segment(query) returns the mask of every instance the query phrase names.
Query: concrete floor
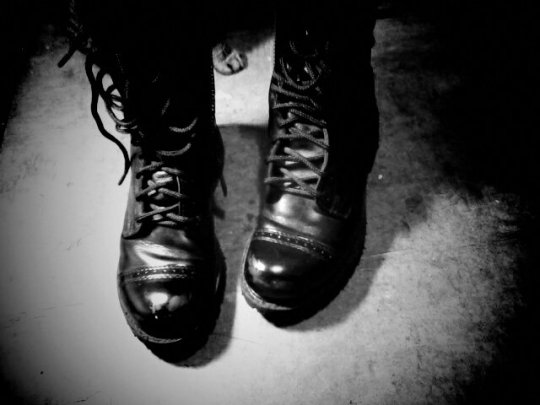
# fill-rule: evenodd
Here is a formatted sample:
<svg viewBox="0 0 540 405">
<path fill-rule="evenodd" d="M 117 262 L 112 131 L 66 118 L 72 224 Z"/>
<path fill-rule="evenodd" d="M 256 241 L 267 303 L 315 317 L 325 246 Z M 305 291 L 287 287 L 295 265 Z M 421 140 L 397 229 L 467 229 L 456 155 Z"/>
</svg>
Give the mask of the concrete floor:
<svg viewBox="0 0 540 405">
<path fill-rule="evenodd" d="M 528 214 L 517 194 L 475 180 L 452 148 L 441 141 L 440 134 L 450 130 L 441 117 L 442 100 L 463 83 L 460 74 L 428 63 L 435 46 L 430 40 L 429 27 L 417 22 L 388 19 L 378 21 L 373 55 L 381 117 L 381 145 L 368 187 L 368 224 L 365 254 L 347 287 L 325 310 L 296 326 L 278 329 L 245 304 L 237 285 L 243 250 L 254 225 L 258 208 L 261 155 L 267 117 L 266 99 L 271 71 L 272 40 L 271 36 L 249 52 L 249 69 L 233 77 L 216 77 L 217 116 L 227 148 L 226 172 L 230 197 L 216 196 L 225 216 L 217 219 L 218 235 L 227 259 L 228 283 L 220 319 L 205 348 L 179 366 L 158 359 L 132 336 L 119 307 L 116 289 L 118 239 L 124 212 L 127 185 L 116 187 L 123 165 L 119 151 L 99 134 L 89 113 L 89 89 L 79 54 L 62 71 L 54 66 L 65 50 L 65 42 L 45 31 L 15 100 L 0 159 L 0 304 L 0 352 L 5 394 L 14 403 L 47 404 L 386 404 L 441 404 L 497 402 L 512 398 L 533 375 L 516 360 L 514 321 L 528 310 L 521 274 L 528 253 L 522 240 L 514 238 Z"/>
</svg>

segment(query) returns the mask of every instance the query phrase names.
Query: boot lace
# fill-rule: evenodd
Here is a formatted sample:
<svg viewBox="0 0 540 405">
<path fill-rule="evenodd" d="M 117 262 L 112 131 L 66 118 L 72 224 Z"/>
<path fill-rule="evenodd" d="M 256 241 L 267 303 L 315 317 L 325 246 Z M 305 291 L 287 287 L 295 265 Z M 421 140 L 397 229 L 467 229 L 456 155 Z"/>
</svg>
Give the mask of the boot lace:
<svg viewBox="0 0 540 405">
<path fill-rule="evenodd" d="M 147 187 L 138 192 L 135 197 L 137 201 L 144 201 L 149 208 L 146 212 L 136 218 L 136 221 L 140 223 L 147 222 L 162 225 L 174 226 L 183 225 L 198 221 L 198 216 L 181 215 L 181 204 L 189 204 L 192 202 L 190 196 L 181 192 L 184 187 L 190 187 L 192 182 L 186 178 L 185 173 L 181 170 L 177 168 L 167 166 L 165 161 L 170 158 L 174 158 L 182 155 L 190 148 L 189 144 L 181 150 L 172 152 L 168 151 L 155 151 L 154 154 L 158 158 L 154 160 L 146 159 L 149 163 L 135 173 L 136 178 L 146 178 Z M 185 128 L 185 134 L 192 128 Z"/>
<path fill-rule="evenodd" d="M 106 84 L 104 80 L 106 74 L 105 70 L 100 69 L 94 74 L 94 62 L 90 54 L 86 61 L 86 70 L 91 86 L 92 93 L 91 112 L 102 135 L 116 144 L 124 156 L 124 172 L 118 184 L 122 184 L 136 155 L 130 158 L 126 149 L 120 141 L 106 129 L 98 111 L 98 100 L 102 99 L 107 112 L 115 124 L 115 128 L 117 132 L 131 135 L 133 145 L 144 145 L 139 153 L 146 164 L 135 173 L 135 178 L 142 178 L 147 186 L 135 195 L 136 201 L 144 201 L 146 208 L 145 212 L 136 218 L 136 221 L 171 226 L 177 226 L 198 221 L 198 217 L 191 215 L 181 215 L 182 208 L 191 203 L 191 197 L 180 191 L 186 187 L 190 187 L 191 182 L 182 170 L 169 162 L 178 162 L 178 158 L 188 152 L 191 147 L 191 141 L 196 135 L 194 129 L 198 121 L 197 116 L 185 127 L 174 126 L 170 125 L 166 127 L 168 133 L 182 135 L 183 147 L 176 150 L 156 150 L 150 146 L 142 129 L 135 118 L 128 119 L 125 114 L 125 104 L 114 82 Z M 171 99 L 167 99 L 160 110 L 162 117 L 166 114 Z"/>
<path fill-rule="evenodd" d="M 307 55 L 305 51 L 300 51 L 294 42 L 290 42 L 289 47 L 292 54 L 292 64 L 296 58 L 300 63 L 300 67 L 289 64 L 283 57 L 279 59 L 277 69 L 274 70 L 271 91 L 278 94 L 278 102 L 272 106 L 273 110 L 282 111 L 289 116 L 279 124 L 280 133 L 274 138 L 277 143 L 270 153 L 266 162 L 274 166 L 277 170 L 270 170 L 271 175 L 265 179 L 264 183 L 276 186 L 289 193 L 315 199 L 317 195 L 317 185 L 323 173 L 322 165 L 328 150 L 326 122 L 322 117 L 321 99 L 322 93 L 320 85 L 325 76 L 326 68 L 320 54 L 320 50 L 315 50 Z M 318 147 L 318 152 L 305 156 L 290 146 L 293 141 L 306 141 Z M 301 176 L 294 172 L 291 165 L 303 168 Z M 306 125 L 315 126 L 319 131 L 306 131 Z"/>
<path fill-rule="evenodd" d="M 145 202 L 146 211 L 135 219 L 140 223 L 145 222 L 169 226 L 179 226 L 198 221 L 199 217 L 194 215 L 181 215 L 181 204 L 189 204 L 191 197 L 179 191 L 191 183 L 186 177 L 183 171 L 166 163 L 183 155 L 191 148 L 191 141 L 195 135 L 194 128 L 198 121 L 197 117 L 185 127 L 167 126 L 167 130 L 171 133 L 183 135 L 185 141 L 182 149 L 162 151 L 147 147 L 141 148 L 140 156 L 146 164 L 135 173 L 136 178 L 142 178 L 146 180 L 147 187 L 136 194 L 136 200 Z M 148 144 L 145 140 L 145 136 L 136 119 L 126 117 L 123 99 L 114 81 L 106 81 L 107 71 L 101 67 L 97 54 L 90 46 L 81 50 L 81 45 L 88 39 L 82 35 L 72 37 L 68 51 L 58 64 L 60 68 L 70 59 L 76 50 L 80 50 L 86 55 L 85 68 L 91 87 L 91 113 L 101 134 L 116 145 L 121 152 L 124 160 L 124 170 L 118 184 L 122 184 L 131 168 L 135 154 L 130 158 L 127 150 L 123 143 L 106 129 L 98 110 L 99 98 L 103 101 L 105 109 L 114 123 L 117 132 L 131 135 L 131 142 L 135 145 Z M 161 115 L 165 114 L 171 101 L 167 98 L 161 110 Z M 226 196 L 226 186 L 222 176 L 220 184 Z"/>
</svg>

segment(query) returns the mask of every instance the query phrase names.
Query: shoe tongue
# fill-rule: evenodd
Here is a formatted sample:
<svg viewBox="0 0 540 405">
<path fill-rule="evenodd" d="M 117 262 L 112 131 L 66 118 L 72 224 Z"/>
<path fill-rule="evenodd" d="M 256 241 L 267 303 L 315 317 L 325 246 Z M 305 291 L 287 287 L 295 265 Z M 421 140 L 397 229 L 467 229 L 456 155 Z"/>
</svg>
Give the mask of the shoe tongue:
<svg viewBox="0 0 540 405">
<path fill-rule="evenodd" d="M 287 70 L 288 68 L 290 78 L 296 83 L 300 85 L 304 83 L 309 82 L 313 79 L 310 74 L 307 65 L 302 61 L 288 63 Z"/>
<path fill-rule="evenodd" d="M 321 73 L 321 69 L 317 61 L 317 57 L 325 46 L 313 37 L 313 34 L 304 32 L 296 35 L 297 38 L 290 42 L 288 51 L 285 52 L 291 56 L 286 57 L 286 68 L 289 75 L 296 84 L 301 84 L 312 81 L 314 79 L 310 73 L 310 67 L 315 75 L 316 76 Z"/>
<path fill-rule="evenodd" d="M 315 166 L 321 168 L 323 161 L 324 151 L 321 147 L 307 139 L 301 138 L 303 139 L 296 139 L 281 143 L 277 153 L 286 156 L 285 147 L 288 147 L 305 158 L 310 160 Z M 290 160 L 284 162 L 283 166 L 294 175 L 299 178 L 306 181 L 307 184 L 316 184 L 317 178 L 312 170 L 303 163 Z M 312 125 L 296 123 L 295 128 L 304 133 L 308 133 L 314 137 L 323 140 L 323 134 L 320 129 Z M 287 187 L 300 188 L 296 183 L 292 182 L 284 185 Z M 311 158 L 319 157 L 315 159 L 311 159 Z"/>
<path fill-rule="evenodd" d="M 192 142 L 198 129 L 198 122 L 196 113 L 193 111 L 184 111 L 184 114 L 179 114 L 176 108 L 165 108 L 161 113 L 162 115 L 157 117 L 155 122 L 150 125 L 153 125 L 151 136 L 151 146 L 154 150 L 172 152 L 182 150 Z"/>
<path fill-rule="evenodd" d="M 190 134 L 175 132 L 171 129 L 180 128 L 184 128 L 184 127 L 175 125 L 174 123 L 168 123 L 167 126 L 153 134 L 152 142 L 155 149 L 163 152 L 172 153 L 182 151 L 189 147 L 189 145 L 193 139 L 194 134 Z M 165 160 L 172 160 L 174 159 L 168 158 Z"/>
<path fill-rule="evenodd" d="M 165 189 L 175 192 L 180 192 L 180 183 L 177 177 L 170 174 L 162 170 L 158 170 L 153 173 L 151 177 L 146 180 L 146 186 L 148 187 L 158 185 L 158 189 L 149 192 L 147 202 L 150 206 L 150 209 L 157 209 L 171 206 L 178 203 L 178 199 L 163 193 L 159 187 L 160 186 Z M 161 214 L 156 214 L 152 217 L 156 221 L 167 221 L 166 217 Z M 179 214 L 181 208 L 179 208 L 171 212 Z"/>
<path fill-rule="evenodd" d="M 177 179 L 168 173 L 161 170 L 159 170 L 152 174 L 151 178 L 147 180 L 147 186 L 151 186 L 158 185 L 175 192 L 179 191 L 179 183 Z M 159 203 L 172 203 L 173 198 L 160 192 L 158 188 L 148 194 L 149 198 L 154 202 Z"/>
<path fill-rule="evenodd" d="M 198 128 L 193 128 L 194 124 L 198 122 L 196 118 L 200 116 L 202 111 L 206 111 L 200 94 L 201 80 L 197 77 L 190 81 L 181 82 L 169 72 L 149 69 L 149 72 L 140 72 L 135 68 L 126 84 L 129 115 L 135 118 L 147 141 L 152 149 L 169 151 L 180 150 L 191 141 L 194 131 Z"/>
</svg>

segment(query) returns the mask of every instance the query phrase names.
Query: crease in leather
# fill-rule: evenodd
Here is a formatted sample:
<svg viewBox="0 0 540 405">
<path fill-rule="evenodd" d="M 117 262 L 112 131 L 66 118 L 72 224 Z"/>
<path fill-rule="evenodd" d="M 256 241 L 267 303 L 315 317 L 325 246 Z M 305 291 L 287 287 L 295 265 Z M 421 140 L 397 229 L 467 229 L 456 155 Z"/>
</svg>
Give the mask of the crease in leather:
<svg viewBox="0 0 540 405">
<path fill-rule="evenodd" d="M 264 205 L 260 216 L 259 227 L 263 229 L 273 230 L 291 234 L 297 234 L 303 237 L 314 239 L 321 243 L 331 246 L 339 242 L 337 235 L 343 234 L 346 225 L 343 220 L 330 216 L 325 215 L 318 207 L 314 200 L 290 194 L 278 194 L 278 200 Z M 270 190 L 269 199 L 272 200 L 272 193 L 279 193 L 274 190 Z"/>
</svg>

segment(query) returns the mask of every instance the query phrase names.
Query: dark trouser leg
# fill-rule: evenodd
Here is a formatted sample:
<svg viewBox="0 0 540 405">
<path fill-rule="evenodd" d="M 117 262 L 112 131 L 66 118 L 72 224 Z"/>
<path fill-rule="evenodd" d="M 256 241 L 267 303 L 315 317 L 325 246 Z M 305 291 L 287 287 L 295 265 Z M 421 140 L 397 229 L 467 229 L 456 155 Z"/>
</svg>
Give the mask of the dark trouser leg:
<svg viewBox="0 0 540 405">
<path fill-rule="evenodd" d="M 278 3 L 275 64 L 269 97 L 270 113 L 269 134 L 273 143 L 268 159 L 267 190 L 258 225 L 251 240 L 244 268 L 243 291 L 248 302 L 269 317 L 294 320 L 297 314 L 304 316 L 323 305 L 342 288 L 358 262 L 363 246 L 365 226 L 365 187 L 367 175 L 371 169 L 378 142 L 378 118 L 370 56 L 374 21 L 372 5 L 360 2 L 346 1 L 329 2 L 321 7 L 306 1 Z"/>
</svg>

